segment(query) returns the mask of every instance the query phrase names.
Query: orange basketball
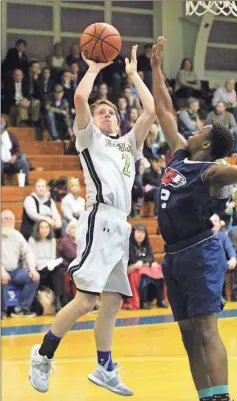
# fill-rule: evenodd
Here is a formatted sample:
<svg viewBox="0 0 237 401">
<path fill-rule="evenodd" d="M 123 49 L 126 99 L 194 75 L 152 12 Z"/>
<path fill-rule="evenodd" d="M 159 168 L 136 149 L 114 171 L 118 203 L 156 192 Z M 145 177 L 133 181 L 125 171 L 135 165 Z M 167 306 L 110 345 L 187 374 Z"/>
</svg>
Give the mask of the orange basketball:
<svg viewBox="0 0 237 401">
<path fill-rule="evenodd" d="M 111 61 L 118 55 L 121 49 L 122 42 L 121 37 L 117 29 L 110 25 L 106 23 L 94 23 L 86 28 L 84 32 L 82 33 L 80 41 L 81 52 L 89 59 L 98 62 L 107 63 L 105 62 Z"/>
</svg>

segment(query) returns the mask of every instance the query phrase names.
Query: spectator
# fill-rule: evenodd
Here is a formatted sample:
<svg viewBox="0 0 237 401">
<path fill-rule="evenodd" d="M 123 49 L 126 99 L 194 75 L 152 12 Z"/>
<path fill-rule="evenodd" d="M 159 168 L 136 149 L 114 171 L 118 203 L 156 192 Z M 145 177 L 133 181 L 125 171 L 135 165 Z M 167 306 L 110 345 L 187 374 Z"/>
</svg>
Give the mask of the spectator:
<svg viewBox="0 0 237 401">
<path fill-rule="evenodd" d="M 146 169 L 143 177 L 144 197 L 144 201 L 147 202 L 155 202 L 155 215 L 157 216 L 158 211 L 159 193 L 159 189 L 163 173 L 163 157 L 158 155 L 158 156 L 153 155 L 149 159 L 150 164 L 151 164 L 150 168 Z"/>
<path fill-rule="evenodd" d="M 137 71 L 139 72 L 143 72 L 144 76 L 144 82 L 151 92 L 152 90 L 152 74 L 150 60 L 151 52 L 152 48 L 152 44 L 146 44 L 144 47 L 144 53 L 137 58 Z"/>
<path fill-rule="evenodd" d="M 59 141 L 67 139 L 73 134 L 71 127 L 69 104 L 67 100 L 63 98 L 64 94 L 63 87 L 60 85 L 56 85 L 54 91 L 54 100 L 46 102 L 46 107 L 47 113 L 45 118 L 45 122 L 50 134 L 51 138 L 55 141 Z"/>
<path fill-rule="evenodd" d="M 196 97 L 198 98 L 202 97 L 201 88 L 201 83 L 195 71 L 193 71 L 193 65 L 191 60 L 185 57 L 182 61 L 179 72 L 178 73 L 176 79 L 176 92 L 175 92 L 177 97 L 182 98 Z"/>
<path fill-rule="evenodd" d="M 132 94 L 131 88 L 128 86 L 127 85 L 124 89 L 124 96 L 128 103 L 128 106 L 131 110 L 131 108 L 135 108 L 139 110 L 141 110 L 141 104 L 139 100 L 136 96 Z"/>
<path fill-rule="evenodd" d="M 69 105 L 70 113 L 71 114 L 74 107 L 74 92 L 72 84 L 72 74 L 70 71 L 66 70 L 65 70 L 62 75 L 61 80 L 61 84 L 63 88 L 64 96 L 63 96 L 67 101 Z"/>
<path fill-rule="evenodd" d="M 125 302 L 124 308 L 129 309 L 141 309 L 151 309 L 151 300 L 156 298 L 158 307 L 167 308 L 167 306 L 163 301 L 164 285 L 164 281 L 161 268 L 154 260 L 154 255 L 149 240 L 146 226 L 143 224 L 138 224 L 133 227 L 132 232 L 130 237 L 128 271 L 128 276 L 132 291 L 133 296 Z M 152 296 L 152 292 L 150 291 L 150 285 L 153 285 L 155 290 L 155 296 Z"/>
<path fill-rule="evenodd" d="M 68 179 L 68 193 L 62 200 L 61 208 L 62 208 L 63 237 L 65 236 L 66 228 L 67 227 L 69 222 L 73 220 L 77 224 L 81 214 L 85 209 L 85 199 L 80 196 L 79 197 L 80 191 L 80 183 L 78 178 L 76 177 L 72 177 Z"/>
<path fill-rule="evenodd" d="M 129 120 L 129 126 L 130 126 L 129 130 L 133 128 L 139 116 L 139 112 L 138 109 L 133 107 L 133 108 L 130 109 Z"/>
<path fill-rule="evenodd" d="M 60 42 L 53 44 L 53 48 L 51 53 L 48 57 L 47 59 L 47 63 L 51 71 L 52 78 L 56 84 L 60 82 L 60 77 L 61 73 L 65 67 L 65 61 L 63 55 L 63 50 L 61 42 Z"/>
<path fill-rule="evenodd" d="M 41 72 L 40 65 L 37 61 L 33 61 L 30 67 L 29 77 L 30 93 L 30 97 L 36 98 L 40 99 L 39 85 L 39 81 Z"/>
<path fill-rule="evenodd" d="M 74 62 L 73 62 L 70 67 L 71 77 L 73 91 L 74 93 L 79 83 L 83 76 L 84 75 L 80 72 L 78 63 Z"/>
<path fill-rule="evenodd" d="M 125 97 L 119 97 L 118 102 L 118 111 L 121 121 L 120 126 L 122 135 L 124 135 L 128 133 L 129 131 L 129 113 L 130 111 L 128 107 L 128 103 Z"/>
<path fill-rule="evenodd" d="M 61 237 L 61 228 L 62 224 L 61 217 L 57 209 L 55 202 L 51 199 L 46 183 L 45 179 L 38 179 L 35 184 L 34 192 L 25 198 L 23 208 L 23 212 L 21 228 L 20 230 L 27 241 L 31 235 L 33 231 L 34 224 L 38 221 L 43 220 L 47 221 L 50 225 L 55 231 L 56 237 Z"/>
<path fill-rule="evenodd" d="M 192 97 L 188 99 L 188 106 L 185 110 L 181 110 L 178 116 L 178 123 L 179 131 L 187 140 L 189 136 L 192 136 L 194 132 L 195 132 L 203 127 L 203 123 L 201 122 L 198 114 L 199 106 L 199 101 L 196 99 Z"/>
<path fill-rule="evenodd" d="M 206 125 L 212 124 L 215 122 L 219 122 L 223 124 L 228 128 L 229 128 L 234 135 L 235 137 L 235 142 L 234 146 L 232 150 L 233 153 L 237 153 L 237 124 L 234 117 L 231 113 L 227 112 L 226 109 L 225 105 L 223 102 L 219 101 L 215 107 L 215 111 L 211 111 L 208 115 L 206 121 Z"/>
<path fill-rule="evenodd" d="M 212 104 L 215 108 L 218 102 L 223 102 L 226 106 L 227 110 L 233 112 L 236 121 L 237 119 L 237 98 L 235 88 L 235 81 L 232 79 L 230 79 L 225 82 L 225 86 L 223 87 L 218 88 L 214 93 Z"/>
<path fill-rule="evenodd" d="M 150 131 L 144 143 L 143 152 L 144 157 L 148 159 L 152 158 L 153 155 L 158 156 L 158 154 L 164 153 L 163 152 L 163 150 L 166 146 L 165 138 L 164 138 L 160 125 L 157 125 L 157 123 L 153 123 L 150 129 Z"/>
<path fill-rule="evenodd" d="M 77 224 L 73 221 L 71 221 L 68 225 L 66 229 L 66 234 L 67 236 L 62 239 L 59 246 L 59 255 L 63 258 L 64 278 L 64 285 L 68 300 L 69 302 L 74 297 L 76 292 L 76 288 L 75 285 L 68 272 L 68 268 L 71 262 L 76 258 L 77 254 L 76 228 Z"/>
<path fill-rule="evenodd" d="M 233 271 L 235 270 L 237 261 L 236 260 L 236 253 L 233 245 L 227 233 L 223 231 L 219 231 L 221 230 L 221 224 L 220 217 L 216 214 L 214 214 L 211 218 L 211 220 L 213 224 L 213 230 L 216 235 L 222 244 L 225 253 L 227 264 L 227 274 L 233 276 L 234 276 Z M 232 292 L 233 288 L 227 288 L 227 286 L 226 285 L 225 294 L 227 301 L 231 301 Z M 233 282 L 233 280 L 230 281 Z"/>
<path fill-rule="evenodd" d="M 8 51 L 6 56 L 2 64 L 2 74 L 3 78 L 6 78 L 8 74 L 10 74 L 15 70 L 16 70 L 20 69 L 26 77 L 28 75 L 28 71 L 29 65 L 27 55 L 25 54 L 25 50 L 27 46 L 27 42 L 23 39 L 18 39 L 16 43 L 14 48 L 10 48 Z"/>
<path fill-rule="evenodd" d="M 40 97 L 43 108 L 44 111 L 46 104 L 49 99 L 50 95 L 53 91 L 54 87 L 54 82 L 51 78 L 51 73 L 49 68 L 47 67 L 45 67 L 42 72 L 42 74 L 39 80 L 39 85 Z"/>
<path fill-rule="evenodd" d="M 139 218 L 140 216 L 140 210 L 144 200 L 144 196 L 143 177 L 145 168 L 144 165 L 140 159 L 136 164 L 136 172 L 135 179 L 132 191 L 132 204 L 131 217 L 135 218 Z"/>
<path fill-rule="evenodd" d="M 9 118 L 12 126 L 19 126 L 20 122 L 28 122 L 29 120 L 34 123 L 36 123 L 39 121 L 40 107 L 40 101 L 37 99 L 30 99 L 29 84 L 28 77 L 24 78 L 22 71 L 18 69 L 13 71 L 13 79 L 5 87 L 6 92 L 5 97 L 6 104 L 9 111 Z"/>
<path fill-rule="evenodd" d="M 29 183 L 29 171 L 30 167 L 29 163 L 27 159 L 22 159 L 19 142 L 17 137 L 12 133 L 8 131 L 8 119 L 5 115 L 1 115 L 1 181 L 4 186 L 4 173 L 8 175 L 21 172 L 25 173 L 25 184 L 28 185 Z"/>
<path fill-rule="evenodd" d="M 5 318 L 7 314 L 7 285 L 10 284 L 21 288 L 22 290 L 19 300 L 19 304 L 15 306 L 14 311 L 11 315 L 13 317 L 34 317 L 36 313 L 31 313 L 31 307 L 36 294 L 39 283 L 39 275 L 36 270 L 35 265 L 34 258 L 28 244 L 22 235 L 22 234 L 15 230 L 15 216 L 10 210 L 6 210 L 1 213 L 2 225 L 1 243 L 2 253 L 2 266 L 1 279 L 2 303 L 1 308 L 2 318 Z"/>
<path fill-rule="evenodd" d="M 80 72 L 84 75 L 88 68 L 87 64 L 86 64 L 81 55 L 79 46 L 77 44 L 73 44 L 71 48 L 71 53 L 67 56 L 66 61 L 67 65 L 70 67 L 73 63 L 77 63 L 79 67 Z"/>
<path fill-rule="evenodd" d="M 100 83 L 100 84 L 98 88 L 98 94 L 96 98 L 95 97 L 95 101 L 100 100 L 110 100 L 108 96 L 108 87 L 106 83 L 104 82 Z"/>
<path fill-rule="evenodd" d="M 48 287 L 52 289 L 55 295 L 55 308 L 57 313 L 62 307 L 61 301 L 62 302 L 64 290 L 64 275 L 63 270 L 61 266 L 62 258 L 56 259 L 56 241 L 54 237 L 53 230 L 48 221 L 43 220 L 36 222 L 32 235 L 29 239 L 29 245 L 33 253 L 35 260 L 35 264 L 40 276 L 40 287 Z"/>
<path fill-rule="evenodd" d="M 112 87 L 113 102 L 115 102 L 119 96 L 121 92 L 122 86 L 125 80 L 126 80 L 125 65 L 125 61 L 123 57 L 121 54 L 117 54 L 119 55 L 114 59 L 112 64 L 108 66 L 104 71 L 103 69 L 103 79 L 107 84 L 108 85 Z"/>
</svg>

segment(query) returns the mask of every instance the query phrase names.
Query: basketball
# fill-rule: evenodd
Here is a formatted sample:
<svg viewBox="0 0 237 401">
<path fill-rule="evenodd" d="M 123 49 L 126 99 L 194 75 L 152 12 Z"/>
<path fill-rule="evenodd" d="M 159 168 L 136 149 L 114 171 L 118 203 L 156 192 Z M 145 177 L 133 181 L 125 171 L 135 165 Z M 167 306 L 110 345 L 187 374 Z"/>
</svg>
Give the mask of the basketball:
<svg viewBox="0 0 237 401">
<path fill-rule="evenodd" d="M 84 32 L 82 33 L 80 41 L 81 52 L 89 59 L 98 62 L 105 63 L 113 60 L 119 53 L 121 49 L 122 42 L 121 37 L 117 29 L 111 25 L 104 23 L 94 23 L 86 28 Z"/>
</svg>

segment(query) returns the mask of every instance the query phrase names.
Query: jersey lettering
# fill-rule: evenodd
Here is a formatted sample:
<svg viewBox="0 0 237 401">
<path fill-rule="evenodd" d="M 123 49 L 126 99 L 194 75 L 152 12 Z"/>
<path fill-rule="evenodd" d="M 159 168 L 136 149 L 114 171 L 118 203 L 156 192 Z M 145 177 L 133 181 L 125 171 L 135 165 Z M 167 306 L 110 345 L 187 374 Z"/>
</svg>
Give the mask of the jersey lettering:
<svg viewBox="0 0 237 401">
<path fill-rule="evenodd" d="M 170 191 L 166 189 L 163 188 L 161 191 L 161 200 L 165 202 L 163 202 L 161 203 L 161 207 L 162 209 L 166 209 L 167 205 L 167 201 L 169 200 L 170 195 Z"/>
<path fill-rule="evenodd" d="M 123 170 L 123 174 L 129 177 L 130 177 L 130 173 L 129 169 L 130 165 L 130 160 L 129 155 L 128 155 L 124 153 L 122 155 L 122 159 L 125 159 L 125 165 Z"/>
</svg>

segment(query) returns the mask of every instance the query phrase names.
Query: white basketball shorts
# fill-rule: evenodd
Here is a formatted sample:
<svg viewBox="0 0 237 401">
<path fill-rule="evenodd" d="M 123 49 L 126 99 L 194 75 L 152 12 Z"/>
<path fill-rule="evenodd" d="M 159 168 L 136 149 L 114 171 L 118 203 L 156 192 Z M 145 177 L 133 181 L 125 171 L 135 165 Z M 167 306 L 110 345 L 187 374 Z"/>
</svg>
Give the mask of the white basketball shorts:
<svg viewBox="0 0 237 401">
<path fill-rule="evenodd" d="M 77 257 L 70 265 L 68 270 L 75 283 L 78 290 L 91 293 L 114 292 L 127 296 L 132 296 L 131 290 L 127 275 L 127 271 L 129 254 L 129 242 L 131 227 L 127 221 L 127 217 L 125 213 L 111 206 L 100 203 L 89 207 L 80 217 L 77 235 L 78 239 L 78 250 Z"/>
</svg>

